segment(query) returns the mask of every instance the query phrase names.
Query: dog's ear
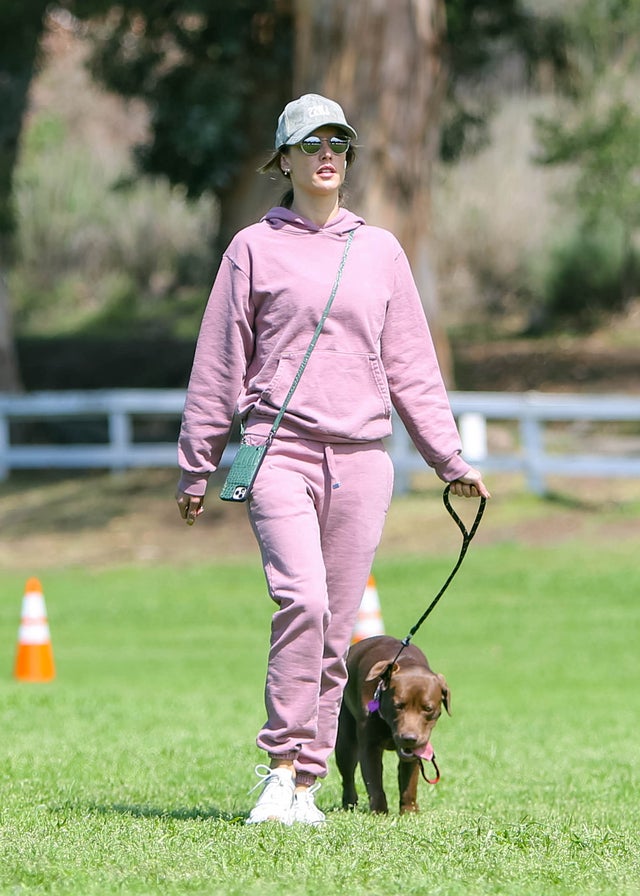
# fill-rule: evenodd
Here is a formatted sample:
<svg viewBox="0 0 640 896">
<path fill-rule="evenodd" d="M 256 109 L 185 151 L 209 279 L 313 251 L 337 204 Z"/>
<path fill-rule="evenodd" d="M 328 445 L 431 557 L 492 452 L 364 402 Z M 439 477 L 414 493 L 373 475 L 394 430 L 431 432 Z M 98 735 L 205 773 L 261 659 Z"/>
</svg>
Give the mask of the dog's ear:
<svg viewBox="0 0 640 896">
<path fill-rule="evenodd" d="M 442 674 L 438 673 L 437 678 L 440 684 L 442 693 L 442 704 L 447 712 L 451 717 L 451 693 L 446 681 Z"/>
<path fill-rule="evenodd" d="M 370 681 L 377 678 L 381 678 L 388 682 L 388 681 L 393 674 L 398 671 L 399 667 L 398 663 L 391 663 L 385 659 L 374 664 L 369 671 L 364 681 Z"/>
</svg>

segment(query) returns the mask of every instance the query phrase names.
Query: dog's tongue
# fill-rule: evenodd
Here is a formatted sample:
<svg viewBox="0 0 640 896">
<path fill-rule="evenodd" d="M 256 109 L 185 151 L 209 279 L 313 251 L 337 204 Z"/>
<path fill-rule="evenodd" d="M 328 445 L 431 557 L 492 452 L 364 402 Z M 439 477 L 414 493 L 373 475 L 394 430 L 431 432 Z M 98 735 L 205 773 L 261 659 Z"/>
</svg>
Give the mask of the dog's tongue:
<svg viewBox="0 0 640 896">
<path fill-rule="evenodd" d="M 414 751 L 414 755 L 418 757 L 427 761 L 431 761 L 434 755 L 434 751 L 432 746 L 430 742 L 429 742 L 421 748 Z"/>
</svg>

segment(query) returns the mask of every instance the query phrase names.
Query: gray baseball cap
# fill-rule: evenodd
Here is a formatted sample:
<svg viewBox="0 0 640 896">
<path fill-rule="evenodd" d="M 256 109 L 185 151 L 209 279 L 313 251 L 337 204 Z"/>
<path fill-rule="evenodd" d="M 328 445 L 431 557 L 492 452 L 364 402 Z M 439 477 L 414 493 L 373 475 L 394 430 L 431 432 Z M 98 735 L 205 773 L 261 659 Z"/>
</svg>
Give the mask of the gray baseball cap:
<svg viewBox="0 0 640 896">
<path fill-rule="evenodd" d="M 353 139 L 357 139 L 357 131 L 347 123 L 342 107 L 336 102 L 317 94 L 306 94 L 288 103 L 279 118 L 275 139 L 275 150 L 278 151 L 283 145 L 293 145 L 299 142 L 316 129 L 323 126 L 332 125 L 338 127 Z"/>
</svg>

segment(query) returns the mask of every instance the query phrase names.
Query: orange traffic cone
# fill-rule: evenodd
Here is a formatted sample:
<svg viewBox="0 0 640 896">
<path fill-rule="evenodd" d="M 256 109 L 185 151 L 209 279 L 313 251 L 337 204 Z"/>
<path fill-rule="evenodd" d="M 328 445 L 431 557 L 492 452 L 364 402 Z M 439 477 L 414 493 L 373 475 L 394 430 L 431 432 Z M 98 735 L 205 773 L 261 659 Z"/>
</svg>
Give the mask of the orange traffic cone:
<svg viewBox="0 0 640 896">
<path fill-rule="evenodd" d="M 40 581 L 36 578 L 29 578 L 26 584 L 23 600 L 14 673 L 16 679 L 27 682 L 49 682 L 55 677 L 55 671 L 52 648 L 45 604 Z"/>
<path fill-rule="evenodd" d="M 379 599 L 374 577 L 370 574 L 360 606 L 352 636 L 352 644 L 372 636 L 384 634 L 384 627 Z"/>
</svg>

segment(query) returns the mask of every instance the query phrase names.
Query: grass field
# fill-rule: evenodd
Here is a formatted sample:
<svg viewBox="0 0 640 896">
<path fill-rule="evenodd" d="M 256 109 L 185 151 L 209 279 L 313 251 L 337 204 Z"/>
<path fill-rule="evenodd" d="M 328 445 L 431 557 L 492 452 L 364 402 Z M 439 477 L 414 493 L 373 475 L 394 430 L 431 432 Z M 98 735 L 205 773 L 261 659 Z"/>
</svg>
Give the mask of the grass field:
<svg viewBox="0 0 640 896">
<path fill-rule="evenodd" d="M 640 576 L 636 544 L 630 539 L 586 550 L 583 542 L 570 539 L 558 546 L 530 547 L 516 541 L 473 546 L 458 578 L 415 640 L 450 682 L 454 715 L 440 720 L 433 739 L 443 778 L 436 788 L 420 783 L 421 815 L 397 816 L 393 757 L 388 753 L 386 776 L 394 810 L 385 818 L 341 812 L 338 774 L 333 768 L 317 799 L 329 818 L 323 829 L 248 828 L 242 823 L 253 803 L 254 765 L 263 759 L 253 742 L 263 718 L 262 691 L 270 606 L 256 560 L 210 565 L 51 569 L 43 578 L 58 675 L 50 686 L 13 682 L 11 674 L 24 576 L 12 571 L 0 582 L 0 692 L 3 747 L 0 762 L 0 893 L 103 894 L 351 894 L 371 896 L 434 894 L 640 894 L 639 712 Z M 383 556 L 375 571 L 387 632 L 403 637 L 437 589 L 456 558 Z"/>
</svg>

